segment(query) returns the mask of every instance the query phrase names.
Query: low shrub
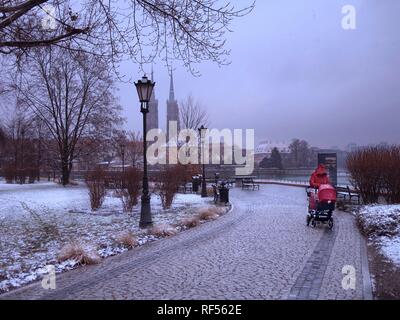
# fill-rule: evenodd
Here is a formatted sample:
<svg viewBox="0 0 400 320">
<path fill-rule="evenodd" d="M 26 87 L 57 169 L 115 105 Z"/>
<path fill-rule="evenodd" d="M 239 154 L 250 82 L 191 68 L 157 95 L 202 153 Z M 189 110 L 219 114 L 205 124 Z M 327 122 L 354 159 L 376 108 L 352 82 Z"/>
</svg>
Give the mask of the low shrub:
<svg viewBox="0 0 400 320">
<path fill-rule="evenodd" d="M 134 206 L 138 205 L 138 199 L 140 194 L 141 188 L 141 183 L 142 173 L 136 168 L 132 167 L 125 170 L 125 172 L 120 174 L 120 178 L 115 182 L 116 188 L 116 195 L 122 200 L 123 208 L 124 212 L 132 212 Z"/>
<path fill-rule="evenodd" d="M 94 211 L 98 210 L 102 205 L 105 199 L 107 191 L 105 185 L 105 178 L 106 174 L 104 170 L 100 167 L 96 167 L 93 171 L 88 172 L 85 178 L 86 184 L 88 188 L 90 200 L 91 208 Z"/>
<path fill-rule="evenodd" d="M 390 147 L 386 147 L 383 152 L 384 152 L 384 163 L 382 163 L 382 184 L 383 194 L 387 203 L 393 204 L 400 203 L 400 146 L 394 146 Z"/>
<path fill-rule="evenodd" d="M 400 206 L 398 205 L 393 206 L 383 205 L 374 205 L 370 206 L 365 206 L 360 209 L 356 214 L 356 219 L 357 223 L 361 230 L 364 235 L 368 237 L 381 237 L 383 236 L 390 237 L 399 235 L 400 231 Z"/>
<path fill-rule="evenodd" d="M 186 173 L 182 169 L 182 165 L 166 165 L 159 171 L 156 177 L 155 191 L 160 197 L 162 204 L 163 209 L 165 210 L 170 208 L 177 193 L 180 185 L 184 183 L 186 177 Z M 184 173 L 184 175 L 181 174 Z"/>
<path fill-rule="evenodd" d="M 351 153 L 347 159 L 347 167 L 351 177 L 351 182 L 355 189 L 360 192 L 362 199 L 365 204 L 369 204 L 378 203 L 381 194 L 389 204 L 400 203 L 400 146 L 373 146 L 364 148 Z"/>
</svg>

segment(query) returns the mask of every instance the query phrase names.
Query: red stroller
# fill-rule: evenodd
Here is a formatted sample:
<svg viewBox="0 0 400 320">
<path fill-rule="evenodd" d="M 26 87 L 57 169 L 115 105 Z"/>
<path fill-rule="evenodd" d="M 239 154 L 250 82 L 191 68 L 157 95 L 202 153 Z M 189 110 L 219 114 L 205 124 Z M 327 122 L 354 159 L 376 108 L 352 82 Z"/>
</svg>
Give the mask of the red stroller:
<svg viewBox="0 0 400 320">
<path fill-rule="evenodd" d="M 334 187 L 329 184 L 323 184 L 319 186 L 318 190 L 314 188 L 308 187 L 306 189 L 309 205 L 307 219 L 307 226 L 312 225 L 310 226 L 315 227 L 318 223 L 327 224 L 330 230 L 333 228 L 333 212 L 335 208 L 336 198 L 336 191 Z"/>
</svg>

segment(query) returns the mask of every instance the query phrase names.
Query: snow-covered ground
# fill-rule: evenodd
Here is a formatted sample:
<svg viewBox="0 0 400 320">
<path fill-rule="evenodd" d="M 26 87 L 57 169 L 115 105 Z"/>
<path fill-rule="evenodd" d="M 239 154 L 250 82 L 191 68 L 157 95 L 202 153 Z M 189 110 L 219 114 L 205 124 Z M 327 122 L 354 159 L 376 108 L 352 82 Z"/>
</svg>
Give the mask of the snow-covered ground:
<svg viewBox="0 0 400 320">
<path fill-rule="evenodd" d="M 0 180 L 0 293 L 38 279 L 45 270 L 45 265 L 54 264 L 58 273 L 75 267 L 76 262 L 69 260 L 59 263 L 57 257 L 62 247 L 72 241 L 77 241 L 83 244 L 93 246 L 102 257 L 110 256 L 128 250 L 115 241 L 115 237 L 122 232 L 131 231 L 137 236 L 139 244 L 156 240 L 156 238 L 139 229 L 139 205 L 134 209 L 132 214 L 123 213 L 121 200 L 113 196 L 113 192 L 109 191 L 106 201 L 100 210 L 96 212 L 91 212 L 88 191 L 84 185 L 63 187 L 52 182 L 44 182 L 28 185 L 6 184 Z M 164 211 L 161 207 L 161 201 L 156 195 L 152 195 L 152 209 L 154 225 L 165 224 L 177 224 L 183 219 L 197 214 L 201 208 L 212 206 L 212 200 L 191 194 L 178 194 L 175 199 L 172 208 Z"/>
<path fill-rule="evenodd" d="M 378 245 L 384 255 L 400 268 L 400 205 L 370 205 L 362 207 L 360 211 L 357 214 L 358 219 L 364 231 L 371 241 Z"/>
</svg>

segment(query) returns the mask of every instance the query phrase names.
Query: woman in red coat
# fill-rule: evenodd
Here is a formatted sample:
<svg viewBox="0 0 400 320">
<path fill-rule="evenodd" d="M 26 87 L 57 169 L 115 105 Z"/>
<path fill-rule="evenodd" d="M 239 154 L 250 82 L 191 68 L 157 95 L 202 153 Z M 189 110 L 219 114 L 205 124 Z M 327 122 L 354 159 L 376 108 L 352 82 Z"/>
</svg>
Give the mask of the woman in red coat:
<svg viewBox="0 0 400 320">
<path fill-rule="evenodd" d="M 312 174 L 310 180 L 310 186 L 313 188 L 317 189 L 323 184 L 331 184 L 327 171 L 324 165 L 322 164 L 320 164 L 317 168 Z"/>
<path fill-rule="evenodd" d="M 326 184 L 331 184 L 327 171 L 324 165 L 320 164 L 317 168 L 312 174 L 309 181 L 310 185 L 310 187 L 314 189 L 314 191 L 308 193 L 309 199 L 309 212 L 313 211 L 311 210 L 316 210 L 317 206 L 318 196 L 317 190 L 321 185 Z"/>
</svg>

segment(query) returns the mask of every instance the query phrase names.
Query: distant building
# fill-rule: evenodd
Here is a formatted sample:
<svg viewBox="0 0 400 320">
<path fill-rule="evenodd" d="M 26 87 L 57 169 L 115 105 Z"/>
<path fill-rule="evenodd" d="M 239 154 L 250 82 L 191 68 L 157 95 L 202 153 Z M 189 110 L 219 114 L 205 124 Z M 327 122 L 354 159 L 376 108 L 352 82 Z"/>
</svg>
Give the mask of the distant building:
<svg viewBox="0 0 400 320">
<path fill-rule="evenodd" d="M 260 163 L 264 158 L 271 155 L 272 151 L 272 149 L 277 148 L 281 155 L 284 156 L 290 154 L 289 144 L 285 142 L 264 141 L 260 143 L 259 143 L 257 147 L 255 148 L 255 152 L 254 159 L 256 164 Z"/>
<path fill-rule="evenodd" d="M 351 152 L 355 151 L 359 149 L 359 146 L 355 143 L 349 143 L 346 147 L 345 151 L 350 152 Z"/>
</svg>

